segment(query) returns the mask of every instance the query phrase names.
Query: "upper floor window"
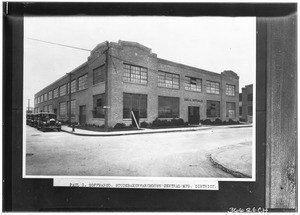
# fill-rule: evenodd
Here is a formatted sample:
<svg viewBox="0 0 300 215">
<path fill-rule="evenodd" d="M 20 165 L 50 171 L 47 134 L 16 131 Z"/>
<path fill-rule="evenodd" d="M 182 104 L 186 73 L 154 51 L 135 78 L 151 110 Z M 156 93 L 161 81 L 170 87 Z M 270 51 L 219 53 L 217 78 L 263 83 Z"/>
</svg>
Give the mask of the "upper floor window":
<svg viewBox="0 0 300 215">
<path fill-rule="evenodd" d="M 72 80 L 74 81 L 71 81 L 71 93 L 77 92 L 76 91 L 76 80 Z M 70 86 L 68 82 L 67 84 L 67 94 L 69 94 L 69 90 Z"/>
<path fill-rule="evenodd" d="M 202 90 L 202 80 L 200 79 L 190 77 L 186 77 L 185 82 L 185 90 L 194 91 L 201 92 Z"/>
<path fill-rule="evenodd" d="M 44 96 L 44 101 L 47 101 L 48 100 L 47 93 L 45 93 Z"/>
<path fill-rule="evenodd" d="M 88 74 L 86 74 L 78 78 L 78 90 L 80 90 L 87 89 L 88 87 Z"/>
<path fill-rule="evenodd" d="M 103 65 L 93 70 L 93 85 L 97 84 L 98 83 L 104 82 L 105 80 L 105 65 Z"/>
<path fill-rule="evenodd" d="M 40 97 L 37 98 L 37 102 L 39 105 L 40 101 Z"/>
<path fill-rule="evenodd" d="M 56 88 L 55 90 L 54 88 L 53 94 L 53 98 L 57 98 L 58 96 L 58 88 Z"/>
<path fill-rule="evenodd" d="M 179 80 L 180 76 L 177 74 L 170 73 L 166 72 L 158 71 L 158 85 L 159 87 L 163 87 L 175 89 L 179 89 Z"/>
<path fill-rule="evenodd" d="M 235 96 L 235 86 L 234 85 L 226 84 L 226 95 L 231 96 Z"/>
<path fill-rule="evenodd" d="M 43 102 L 43 95 L 40 96 L 40 101 Z"/>
<path fill-rule="evenodd" d="M 148 83 L 148 72 L 147 68 L 139 67 L 140 66 L 135 66 L 127 64 L 124 64 L 124 68 L 123 79 L 124 82 L 129 82 L 133 83 L 146 84 Z"/>
<path fill-rule="evenodd" d="M 48 99 L 51 100 L 52 99 L 52 95 L 53 95 L 52 91 L 49 91 L 48 94 Z"/>
<path fill-rule="evenodd" d="M 59 95 L 62 96 L 66 95 L 66 84 L 61 86 L 60 85 L 60 90 Z"/>
<path fill-rule="evenodd" d="M 206 91 L 207 93 L 216 94 L 220 94 L 220 84 L 219 82 L 207 81 L 206 84 Z"/>
</svg>

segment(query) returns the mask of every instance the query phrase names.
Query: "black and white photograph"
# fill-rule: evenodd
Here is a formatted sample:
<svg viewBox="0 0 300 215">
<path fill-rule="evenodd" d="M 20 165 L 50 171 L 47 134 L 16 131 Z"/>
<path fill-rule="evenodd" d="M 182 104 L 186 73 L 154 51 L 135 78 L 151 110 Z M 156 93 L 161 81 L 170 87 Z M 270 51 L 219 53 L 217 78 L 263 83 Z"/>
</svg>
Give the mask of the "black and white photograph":
<svg viewBox="0 0 300 215">
<path fill-rule="evenodd" d="M 24 17 L 24 110 L 24 124 L 23 177 L 28 178 L 56 178 L 64 177 L 71 178 L 152 179 L 190 179 L 220 181 L 255 181 L 255 103 L 256 29 L 255 17 L 206 17 L 120 16 L 72 17 Z"/>
<path fill-rule="evenodd" d="M 230 212 L 298 212 L 298 129 L 297 65 L 298 61 L 297 38 L 298 21 L 297 14 L 297 3 L 266 3 L 226 2 L 222 3 L 182 2 L 57 2 L 3 2 L 3 111 L 2 178 L 3 212 Z"/>
</svg>

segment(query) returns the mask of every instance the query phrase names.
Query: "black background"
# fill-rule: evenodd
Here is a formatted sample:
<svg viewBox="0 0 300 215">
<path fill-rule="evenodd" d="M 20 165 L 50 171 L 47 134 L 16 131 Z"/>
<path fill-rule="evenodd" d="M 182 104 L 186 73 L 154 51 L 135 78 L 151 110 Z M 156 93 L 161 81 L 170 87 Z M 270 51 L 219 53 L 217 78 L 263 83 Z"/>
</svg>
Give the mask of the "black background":
<svg viewBox="0 0 300 215">
<path fill-rule="evenodd" d="M 6 14 L 6 3 L 3 3 L 3 30 L 4 34 L 3 47 L 4 64 L 3 81 L 4 90 L 3 111 L 4 124 L 3 129 L 3 195 L 4 199 L 3 210 L 8 211 L 171 211 L 195 211 L 226 212 L 232 207 L 245 209 L 249 207 L 265 207 L 265 153 L 266 131 L 266 72 L 264 59 L 257 58 L 256 121 L 256 182 L 219 182 L 219 191 L 164 190 L 128 189 L 113 189 L 73 188 L 53 187 L 53 179 L 22 179 L 22 140 L 23 130 L 22 126 L 23 112 L 23 73 L 23 16 L 64 16 L 77 15 L 81 16 L 92 15 L 144 15 L 183 16 L 252 16 L 263 17 L 284 16 L 296 12 L 297 4 L 281 4 L 209 3 L 8 3 L 8 14 Z M 264 46 L 258 39 L 256 46 Z M 263 36 L 263 32 L 258 32 L 258 35 Z"/>
</svg>

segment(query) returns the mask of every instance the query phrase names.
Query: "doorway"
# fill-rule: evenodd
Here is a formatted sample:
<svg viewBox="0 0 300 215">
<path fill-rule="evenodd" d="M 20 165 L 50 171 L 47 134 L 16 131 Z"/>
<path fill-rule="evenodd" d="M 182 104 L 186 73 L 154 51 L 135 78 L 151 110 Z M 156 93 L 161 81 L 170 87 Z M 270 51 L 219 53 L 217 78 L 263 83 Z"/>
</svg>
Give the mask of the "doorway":
<svg viewBox="0 0 300 215">
<path fill-rule="evenodd" d="M 199 109 L 199 107 L 193 106 L 188 106 L 188 123 L 191 124 L 199 124 L 200 120 Z"/>
<path fill-rule="evenodd" d="M 83 106 L 79 106 L 79 124 L 84 125 L 82 124 L 86 124 L 86 107 L 84 104 Z"/>
</svg>

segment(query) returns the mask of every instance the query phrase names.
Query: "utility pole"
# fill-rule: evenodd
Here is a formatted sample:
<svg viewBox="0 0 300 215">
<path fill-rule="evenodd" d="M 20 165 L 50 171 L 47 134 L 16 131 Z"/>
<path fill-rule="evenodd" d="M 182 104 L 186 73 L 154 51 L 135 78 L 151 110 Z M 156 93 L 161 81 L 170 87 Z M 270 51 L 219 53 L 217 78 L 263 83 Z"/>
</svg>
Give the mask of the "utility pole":
<svg viewBox="0 0 300 215">
<path fill-rule="evenodd" d="M 105 131 L 108 131 L 108 107 L 109 109 L 108 102 L 108 98 L 109 100 L 108 93 L 108 65 L 109 49 L 109 43 L 107 40 L 106 43 L 107 49 L 104 51 L 106 55 L 105 62 L 105 68 L 106 66 L 105 71 L 105 106 L 106 104 L 105 111 Z"/>
<path fill-rule="evenodd" d="M 67 73 L 69 76 L 69 109 L 68 107 L 69 111 L 69 126 L 71 126 L 71 75 L 72 75 L 70 71 L 69 73 Z"/>
</svg>

